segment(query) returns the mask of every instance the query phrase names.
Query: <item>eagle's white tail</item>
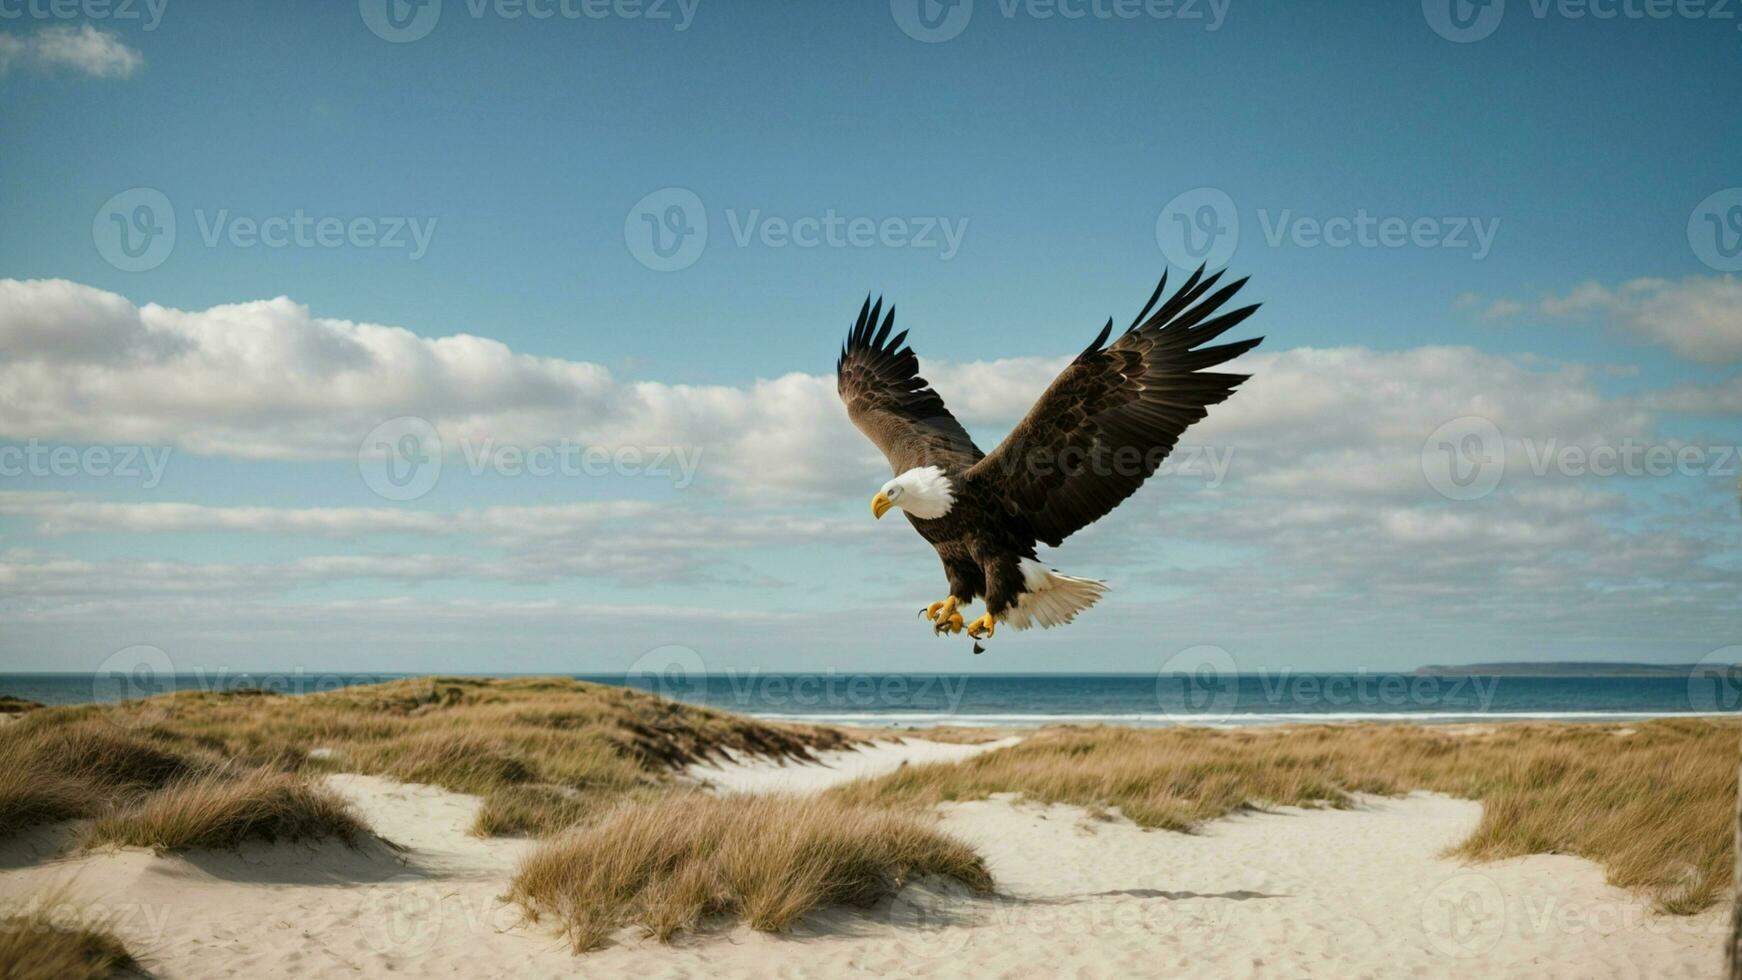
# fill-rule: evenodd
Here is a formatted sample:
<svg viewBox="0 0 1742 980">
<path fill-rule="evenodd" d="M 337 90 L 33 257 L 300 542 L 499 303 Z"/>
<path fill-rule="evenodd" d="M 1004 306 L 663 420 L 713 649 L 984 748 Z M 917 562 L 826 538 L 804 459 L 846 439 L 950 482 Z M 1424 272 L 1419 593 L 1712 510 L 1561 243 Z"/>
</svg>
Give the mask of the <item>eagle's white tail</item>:
<svg viewBox="0 0 1742 980">
<path fill-rule="evenodd" d="M 1017 603 L 1002 614 L 1002 620 L 1015 629 L 1022 630 L 1037 625 L 1044 628 L 1070 623 L 1079 612 L 1095 604 L 1108 588 L 1104 582 L 1071 576 L 1049 569 L 1038 561 L 1024 558 L 1019 562 L 1024 578 L 1024 590 Z"/>
</svg>

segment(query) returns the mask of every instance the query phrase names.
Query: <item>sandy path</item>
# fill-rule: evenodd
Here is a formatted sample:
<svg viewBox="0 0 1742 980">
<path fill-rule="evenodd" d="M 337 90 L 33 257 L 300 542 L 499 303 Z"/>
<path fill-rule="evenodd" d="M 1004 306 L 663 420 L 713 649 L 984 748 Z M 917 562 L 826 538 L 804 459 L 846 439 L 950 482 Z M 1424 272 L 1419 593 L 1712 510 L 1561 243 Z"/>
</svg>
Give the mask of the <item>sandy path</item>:
<svg viewBox="0 0 1742 980">
<path fill-rule="evenodd" d="M 1283 810 L 1219 821 L 1199 836 L 1143 831 L 1124 821 L 1096 821 L 1078 807 L 1019 805 L 1003 799 L 946 806 L 941 824 L 985 853 L 1005 894 L 990 901 L 916 887 L 864 918 L 834 912 L 788 939 L 770 939 L 739 928 L 727 942 L 698 942 L 671 951 L 639 944 L 593 953 L 588 962 L 609 974 L 654 971 L 661 977 L 840 976 L 859 971 L 876 976 L 1057 977 L 1714 977 L 1719 973 L 1725 918 L 1715 910 L 1690 918 L 1660 918 L 1628 894 L 1604 885 L 1599 867 L 1578 858 L 1544 856 L 1468 867 L 1432 856 L 1466 836 L 1481 816 L 1476 803 L 1419 793 L 1403 800 L 1370 799 L 1353 811 Z"/>
<path fill-rule="evenodd" d="M 986 752 L 1016 744 L 1021 738 L 1012 736 L 988 742 L 967 744 L 932 742 L 915 739 L 877 742 L 858 749 L 819 752 L 815 763 L 790 762 L 778 764 L 756 759 L 743 759 L 726 750 L 731 762 L 689 766 L 687 773 L 720 792 L 749 793 L 787 792 L 816 793 L 836 784 L 883 775 L 904 765 L 938 762 L 958 762 Z"/>
<path fill-rule="evenodd" d="M 237 853 L 164 858 L 136 849 L 108 851 L 40 865 L 0 870 L 0 901 L 18 901 L 55 883 L 69 882 L 89 914 L 114 918 L 115 929 L 160 978 L 384 976 L 394 975 L 494 977 L 504 975 L 504 962 L 536 962 L 542 967 L 531 976 L 556 976 L 575 962 L 558 941 L 517 927 L 518 913 L 498 901 L 528 840 L 479 840 L 466 833 L 480 800 L 429 786 L 401 784 L 370 776 L 338 775 L 328 781 L 352 800 L 377 832 L 405 848 L 402 853 L 379 847 L 358 851 L 337 844 L 250 846 Z"/>
<path fill-rule="evenodd" d="M 649 978 L 870 976 L 1069 977 L 1190 976 L 1510 976 L 1629 977 L 1716 976 L 1724 921 L 1716 909 L 1692 918 L 1655 918 L 1637 899 L 1603 884 L 1600 868 L 1576 858 L 1546 856 L 1468 867 L 1433 856 L 1474 828 L 1480 805 L 1431 795 L 1369 802 L 1353 811 L 1285 810 L 1218 821 L 1200 835 L 1146 832 L 1120 820 L 1095 820 L 1076 807 L 1023 805 L 1004 799 L 949 805 L 940 810 L 941 826 L 982 849 L 1003 892 L 988 900 L 915 886 L 878 909 L 818 914 L 788 938 L 739 929 L 669 948 L 636 940 L 578 959 L 546 932 L 520 925 L 516 911 L 498 900 L 527 841 L 479 840 L 464 833 L 478 805 L 472 797 L 368 777 L 340 776 L 332 780 L 383 834 L 409 848 L 402 854 L 327 846 L 251 847 L 239 855 L 166 858 L 129 850 L 34 864 L 27 844 L 0 851 L 0 902 L 16 901 L 67 879 L 133 942 L 159 977 L 502 977 L 633 976 Z M 810 789 L 901 762 L 901 754 L 884 751 L 860 760 L 829 758 L 826 765 L 714 767 L 720 785 Z M 909 741 L 910 758 L 931 758 L 940 748 Z"/>
</svg>

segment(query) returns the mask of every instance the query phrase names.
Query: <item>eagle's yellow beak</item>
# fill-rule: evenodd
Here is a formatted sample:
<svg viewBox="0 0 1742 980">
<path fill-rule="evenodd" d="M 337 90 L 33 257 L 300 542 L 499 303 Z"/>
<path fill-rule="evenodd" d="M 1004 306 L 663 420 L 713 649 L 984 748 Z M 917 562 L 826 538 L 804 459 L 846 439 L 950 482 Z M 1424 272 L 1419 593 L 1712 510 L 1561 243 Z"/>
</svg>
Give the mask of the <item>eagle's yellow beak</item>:
<svg viewBox="0 0 1742 980">
<path fill-rule="evenodd" d="M 871 504 L 871 509 L 874 517 L 879 519 L 889 510 L 894 506 L 892 501 L 882 492 L 878 492 L 872 499 Z"/>
</svg>

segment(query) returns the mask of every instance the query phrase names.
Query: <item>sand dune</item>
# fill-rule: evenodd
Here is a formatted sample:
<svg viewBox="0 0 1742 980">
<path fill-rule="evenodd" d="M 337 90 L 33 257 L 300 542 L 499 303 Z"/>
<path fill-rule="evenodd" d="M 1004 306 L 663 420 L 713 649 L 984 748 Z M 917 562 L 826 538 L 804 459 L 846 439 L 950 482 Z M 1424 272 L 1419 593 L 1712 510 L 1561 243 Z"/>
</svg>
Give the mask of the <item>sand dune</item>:
<svg viewBox="0 0 1742 980">
<path fill-rule="evenodd" d="M 469 836 L 478 799 L 430 787 L 346 774 L 329 778 L 382 835 L 404 848 L 281 845 L 182 859 L 126 849 L 40 861 L 48 837 L 14 844 L 0 863 L 0 901 L 18 901 L 65 880 L 164 978 L 355 976 L 512 977 L 624 976 L 667 977 L 952 976 L 1023 977 L 1078 976 L 1713 976 L 1719 971 L 1724 919 L 1716 909 L 1691 917 L 1655 917 L 1640 899 L 1605 885 L 1595 864 L 1550 855 L 1468 867 L 1436 856 L 1475 827 L 1480 805 L 1433 795 L 1364 800 L 1360 809 L 1260 813 L 1220 820 L 1196 836 L 1146 830 L 1073 807 L 1024 804 L 1005 798 L 941 806 L 940 825 L 983 851 L 1000 883 L 1000 895 L 985 900 L 919 884 L 874 910 L 835 910 L 812 917 L 790 936 L 767 936 L 741 927 L 665 947 L 625 934 L 618 945 L 577 959 L 562 941 L 498 900 L 528 842 Z M 825 756 L 820 765 L 727 764 L 696 773 L 723 790 L 812 790 L 915 760 L 943 760 L 988 748 L 909 741 Z"/>
</svg>

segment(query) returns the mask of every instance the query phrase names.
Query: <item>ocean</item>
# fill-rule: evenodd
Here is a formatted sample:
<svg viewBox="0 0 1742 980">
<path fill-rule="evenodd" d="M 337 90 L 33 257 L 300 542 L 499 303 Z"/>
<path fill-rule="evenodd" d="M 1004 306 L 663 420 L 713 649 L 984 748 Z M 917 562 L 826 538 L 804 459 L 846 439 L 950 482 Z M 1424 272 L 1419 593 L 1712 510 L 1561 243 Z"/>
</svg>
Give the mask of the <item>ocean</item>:
<svg viewBox="0 0 1742 980">
<path fill-rule="evenodd" d="M 573 675 L 580 679 L 642 688 L 681 700 L 765 718 L 881 727 L 978 726 L 1017 727 L 1067 723 L 1160 726 L 1179 724 L 1227 726 L 1372 720 L 1442 723 L 1535 719 L 1606 721 L 1730 713 L 1742 710 L 1742 680 L 1734 675 L 1670 676 L 1447 676 L 1383 673 L 1302 673 L 1281 671 L 1257 674 L 955 674 L 747 673 L 634 676 Z M 231 690 L 250 686 L 297 695 L 416 674 L 320 674 L 300 671 L 287 673 L 159 674 L 0 674 L 0 693 L 52 705 L 106 701 L 178 690 Z"/>
</svg>

